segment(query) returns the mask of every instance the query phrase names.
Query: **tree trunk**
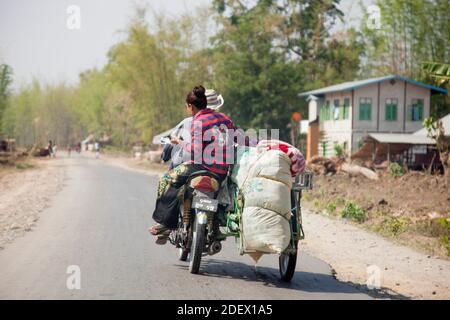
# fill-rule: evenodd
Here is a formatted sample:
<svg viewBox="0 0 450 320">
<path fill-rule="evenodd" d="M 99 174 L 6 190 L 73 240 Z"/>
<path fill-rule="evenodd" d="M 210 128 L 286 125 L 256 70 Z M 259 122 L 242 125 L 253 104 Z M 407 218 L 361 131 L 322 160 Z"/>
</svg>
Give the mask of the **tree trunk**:
<svg viewBox="0 0 450 320">
<path fill-rule="evenodd" d="M 359 174 L 364 176 L 372 180 L 377 180 L 379 179 L 377 173 L 367 168 L 362 167 L 357 165 L 345 163 L 344 162 L 341 166 L 341 170 L 350 174 L 359 175 Z"/>
</svg>

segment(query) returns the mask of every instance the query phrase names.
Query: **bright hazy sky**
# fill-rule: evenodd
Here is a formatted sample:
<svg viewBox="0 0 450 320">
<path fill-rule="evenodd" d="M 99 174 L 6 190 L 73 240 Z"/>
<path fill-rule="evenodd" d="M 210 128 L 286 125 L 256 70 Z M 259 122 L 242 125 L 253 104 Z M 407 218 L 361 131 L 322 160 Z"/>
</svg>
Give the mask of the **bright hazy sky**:
<svg viewBox="0 0 450 320">
<path fill-rule="evenodd" d="M 17 88 L 29 82 L 33 76 L 48 83 L 55 83 L 59 81 L 64 81 L 71 84 L 76 82 L 80 72 L 89 68 L 103 66 L 107 60 L 106 54 L 111 46 L 123 38 L 124 34 L 119 31 L 124 30 L 134 13 L 135 4 L 147 3 L 149 7 L 157 12 L 164 12 L 169 16 L 176 16 L 182 13 L 192 10 L 197 6 L 209 6 L 212 0 L 136 0 L 132 1 L 122 0 L 0 0 L 0 63 L 6 63 L 12 66 L 14 73 L 14 80 L 13 87 Z M 359 25 L 359 0 L 342 0 L 341 8 L 348 15 L 344 26 L 353 25 Z M 81 29 L 69 30 L 66 25 L 69 15 L 66 11 L 71 4 L 80 7 Z M 373 0 L 364 0 L 366 4 Z"/>
</svg>

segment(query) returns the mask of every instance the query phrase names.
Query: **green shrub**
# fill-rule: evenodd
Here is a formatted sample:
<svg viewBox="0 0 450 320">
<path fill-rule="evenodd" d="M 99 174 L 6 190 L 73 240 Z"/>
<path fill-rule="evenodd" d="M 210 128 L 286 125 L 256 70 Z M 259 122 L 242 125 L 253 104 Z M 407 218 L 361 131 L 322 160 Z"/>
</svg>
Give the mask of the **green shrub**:
<svg viewBox="0 0 450 320">
<path fill-rule="evenodd" d="M 341 215 L 344 218 L 348 218 L 356 221 L 360 223 L 361 223 L 367 220 L 368 216 L 367 211 L 358 205 L 351 201 L 348 201 L 345 205 L 344 209 L 342 210 Z"/>
<path fill-rule="evenodd" d="M 442 217 L 441 218 L 437 218 L 430 221 L 430 233 L 434 236 L 445 236 L 449 237 L 450 235 L 450 222 L 449 220 Z"/>
<path fill-rule="evenodd" d="M 321 205 L 319 200 L 314 200 L 313 204 L 315 206 L 313 207 L 319 208 L 320 206 Z"/>
<path fill-rule="evenodd" d="M 341 206 L 345 205 L 345 201 L 346 202 L 344 198 L 338 197 L 337 197 L 334 202 L 337 206 Z"/>
<path fill-rule="evenodd" d="M 23 170 L 33 168 L 33 165 L 28 163 L 18 163 L 17 165 L 16 163 L 16 168 L 19 170 Z"/>
<path fill-rule="evenodd" d="M 391 175 L 392 176 L 396 178 L 399 177 L 403 176 L 405 172 L 404 171 L 403 167 L 401 166 L 397 163 L 391 163 L 389 166 L 389 171 Z"/>
<path fill-rule="evenodd" d="M 442 236 L 441 238 L 441 242 L 444 247 L 445 247 L 447 251 L 447 255 L 450 256 L 450 244 L 449 237 L 447 236 Z"/>
<path fill-rule="evenodd" d="M 342 145 L 340 144 L 335 144 L 334 147 L 334 151 L 336 156 L 339 157 L 343 156 L 344 154 L 344 149 Z"/>
<path fill-rule="evenodd" d="M 333 202 L 331 202 L 327 204 L 325 208 L 328 213 L 333 214 L 334 214 L 337 208 L 336 204 Z"/>
<path fill-rule="evenodd" d="M 408 222 L 408 220 L 404 218 L 394 217 L 388 217 L 390 218 L 384 220 L 383 223 L 384 230 L 388 232 L 390 234 L 395 236 L 406 231 Z"/>
</svg>

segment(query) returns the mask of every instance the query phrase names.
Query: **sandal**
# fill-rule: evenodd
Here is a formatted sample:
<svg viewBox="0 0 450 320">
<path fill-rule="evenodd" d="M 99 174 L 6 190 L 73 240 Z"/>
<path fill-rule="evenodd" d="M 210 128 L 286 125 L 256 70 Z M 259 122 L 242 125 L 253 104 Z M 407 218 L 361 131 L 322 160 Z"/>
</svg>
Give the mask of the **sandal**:
<svg viewBox="0 0 450 320">
<path fill-rule="evenodd" d="M 168 232 L 169 232 L 170 235 L 170 229 L 161 224 L 156 224 L 154 225 L 148 229 L 149 233 L 155 236 Z"/>
<path fill-rule="evenodd" d="M 157 236 L 157 238 L 155 242 L 155 244 L 159 245 L 163 245 L 167 243 L 168 237 L 164 236 Z"/>
</svg>

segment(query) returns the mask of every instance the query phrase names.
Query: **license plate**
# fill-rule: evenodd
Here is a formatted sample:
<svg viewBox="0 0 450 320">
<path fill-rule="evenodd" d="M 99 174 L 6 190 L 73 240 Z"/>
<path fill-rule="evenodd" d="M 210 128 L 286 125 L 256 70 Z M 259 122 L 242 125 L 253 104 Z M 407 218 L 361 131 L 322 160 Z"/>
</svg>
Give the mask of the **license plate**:
<svg viewBox="0 0 450 320">
<path fill-rule="evenodd" d="M 219 200 L 202 197 L 194 197 L 193 199 L 192 208 L 211 212 L 216 212 L 217 210 L 218 205 L 218 201 Z"/>
</svg>

